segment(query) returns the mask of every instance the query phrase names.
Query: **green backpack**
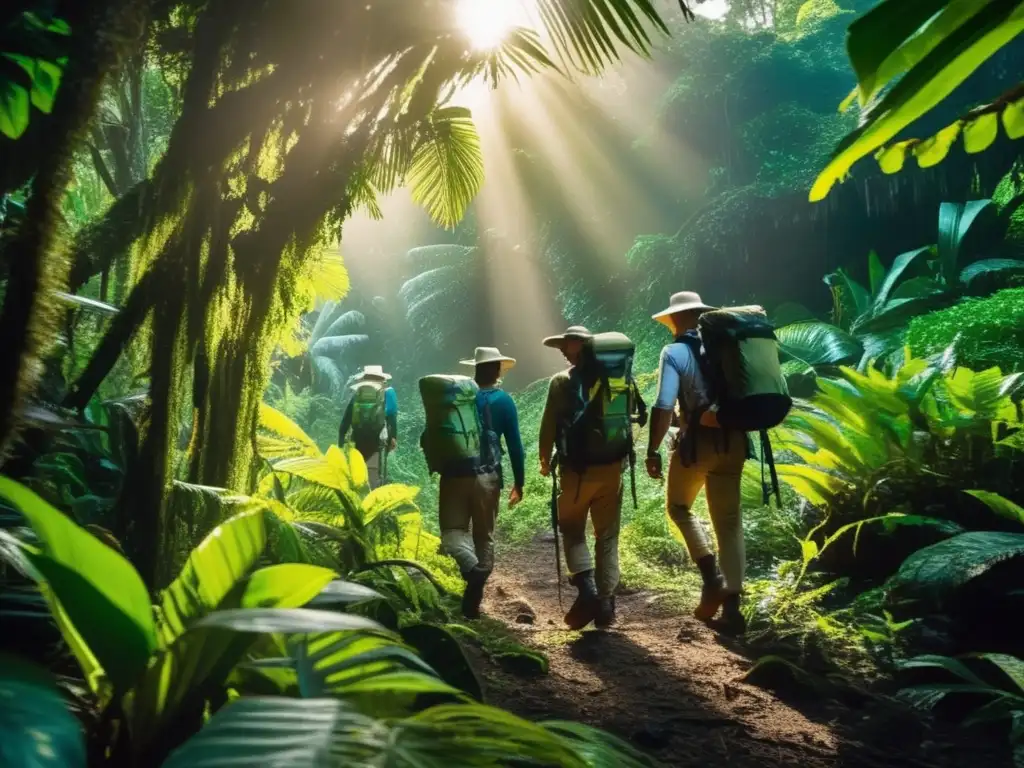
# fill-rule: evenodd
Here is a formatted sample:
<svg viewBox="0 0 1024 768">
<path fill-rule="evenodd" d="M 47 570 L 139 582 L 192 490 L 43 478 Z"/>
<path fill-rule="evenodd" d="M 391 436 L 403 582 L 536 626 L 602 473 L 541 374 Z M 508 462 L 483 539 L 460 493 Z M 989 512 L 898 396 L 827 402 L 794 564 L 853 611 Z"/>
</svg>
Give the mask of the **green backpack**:
<svg viewBox="0 0 1024 768">
<path fill-rule="evenodd" d="M 704 313 L 698 321 L 698 334 L 702 348 L 699 353 L 711 397 L 718 406 L 717 416 L 719 424 L 724 428 L 747 432 L 758 432 L 779 426 L 793 407 L 781 368 L 778 343 L 772 326 L 761 306 L 746 306 L 721 309 Z"/>
<path fill-rule="evenodd" d="M 477 406 L 478 385 L 472 378 L 458 375 L 431 375 L 419 379 L 419 388 L 426 415 L 426 427 L 421 436 L 421 444 L 430 473 L 475 473 L 481 466 L 482 429 Z"/>
<path fill-rule="evenodd" d="M 354 393 L 352 403 L 352 431 L 353 441 L 358 445 L 378 445 L 381 440 L 381 435 L 386 423 L 385 394 L 385 386 L 382 382 L 364 381 L 352 386 Z"/>
<path fill-rule="evenodd" d="M 632 464 L 635 460 L 633 432 L 633 423 L 646 424 L 646 408 L 633 376 L 634 343 L 622 333 L 598 333 L 585 342 L 579 362 L 570 375 L 570 415 L 563 427 L 559 449 L 559 462 L 575 471 L 583 471 L 587 466 L 608 464 L 628 458 Z"/>
</svg>

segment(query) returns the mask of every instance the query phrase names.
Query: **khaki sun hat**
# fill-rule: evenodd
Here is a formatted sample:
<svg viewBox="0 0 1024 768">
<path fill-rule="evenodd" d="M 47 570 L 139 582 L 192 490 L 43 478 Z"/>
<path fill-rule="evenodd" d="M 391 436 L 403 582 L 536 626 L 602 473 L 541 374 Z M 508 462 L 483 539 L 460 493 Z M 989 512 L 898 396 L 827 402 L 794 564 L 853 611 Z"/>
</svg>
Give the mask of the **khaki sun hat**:
<svg viewBox="0 0 1024 768">
<path fill-rule="evenodd" d="M 542 341 L 545 346 L 556 348 L 561 348 L 566 340 L 573 339 L 584 341 L 593 337 L 586 327 L 578 325 L 575 326 L 570 326 L 563 334 L 547 337 Z"/>
<path fill-rule="evenodd" d="M 473 366 L 489 363 L 500 362 L 502 374 L 511 369 L 516 363 L 516 359 L 504 355 L 495 347 L 476 347 L 474 357 L 470 359 L 465 359 L 460 361 L 460 365 Z"/>
<path fill-rule="evenodd" d="M 679 313 L 693 311 L 711 311 L 716 309 L 704 303 L 697 292 L 683 291 L 671 295 L 669 307 L 662 311 L 652 315 L 652 319 L 667 325 L 667 319 L 672 316 Z"/>
<path fill-rule="evenodd" d="M 391 380 L 392 376 L 384 372 L 383 367 L 378 365 L 369 365 L 364 367 L 362 371 L 352 378 L 355 381 L 362 381 L 368 379 L 373 379 L 383 381 L 387 381 Z"/>
</svg>

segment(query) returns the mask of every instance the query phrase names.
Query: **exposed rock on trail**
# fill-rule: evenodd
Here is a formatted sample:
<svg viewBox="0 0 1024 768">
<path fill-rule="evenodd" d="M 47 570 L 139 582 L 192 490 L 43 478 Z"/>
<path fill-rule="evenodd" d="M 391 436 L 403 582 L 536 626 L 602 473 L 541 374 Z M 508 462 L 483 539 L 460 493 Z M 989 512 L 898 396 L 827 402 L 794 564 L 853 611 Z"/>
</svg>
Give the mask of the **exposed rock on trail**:
<svg viewBox="0 0 1024 768">
<path fill-rule="evenodd" d="M 807 768 L 830 766 L 964 766 L 980 764 L 978 751 L 942 743 L 921 723 L 910 729 L 889 715 L 860 711 L 821 698 L 800 704 L 800 711 L 741 679 L 753 663 L 724 645 L 714 632 L 693 618 L 674 613 L 651 593 L 620 594 L 617 598 L 618 624 L 611 631 L 566 632 L 555 579 L 552 542 L 539 538 L 523 549 L 502 552 L 483 607 L 489 615 L 504 622 L 526 645 L 539 648 L 550 658 L 550 674 L 527 679 L 491 666 L 484 674 L 487 700 L 531 719 L 571 719 L 606 729 L 671 766 L 800 766 Z M 568 608 L 575 590 L 564 588 L 564 609 Z M 985 757 L 988 766 L 1001 765 L 1000 760 Z"/>
</svg>

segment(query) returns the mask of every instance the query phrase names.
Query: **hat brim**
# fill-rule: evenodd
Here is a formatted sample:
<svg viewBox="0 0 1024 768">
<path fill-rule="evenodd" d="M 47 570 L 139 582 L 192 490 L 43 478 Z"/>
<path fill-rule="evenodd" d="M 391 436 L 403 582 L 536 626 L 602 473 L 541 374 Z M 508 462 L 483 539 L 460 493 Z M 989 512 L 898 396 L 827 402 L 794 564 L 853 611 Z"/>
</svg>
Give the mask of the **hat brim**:
<svg viewBox="0 0 1024 768">
<path fill-rule="evenodd" d="M 693 303 L 689 304 L 674 307 L 670 307 L 662 311 L 651 316 L 653 320 L 662 322 L 667 318 L 680 313 L 695 311 L 713 311 L 717 308 L 700 303 Z"/>
<path fill-rule="evenodd" d="M 507 371 L 514 367 L 517 361 L 513 358 L 507 357 L 502 357 L 489 360 L 481 361 L 477 361 L 474 359 L 465 359 L 459 361 L 461 365 L 474 367 L 479 364 L 497 363 L 501 363 L 501 368 L 503 371 Z"/>
<path fill-rule="evenodd" d="M 392 376 L 386 373 L 381 374 L 360 372 L 353 377 L 353 381 L 377 380 L 378 381 L 387 382 L 391 380 Z"/>
<path fill-rule="evenodd" d="M 593 337 L 573 334 L 569 335 L 562 334 L 562 335 L 547 337 L 543 340 L 543 345 L 552 348 L 561 348 L 567 340 L 572 340 L 585 341 Z"/>
</svg>

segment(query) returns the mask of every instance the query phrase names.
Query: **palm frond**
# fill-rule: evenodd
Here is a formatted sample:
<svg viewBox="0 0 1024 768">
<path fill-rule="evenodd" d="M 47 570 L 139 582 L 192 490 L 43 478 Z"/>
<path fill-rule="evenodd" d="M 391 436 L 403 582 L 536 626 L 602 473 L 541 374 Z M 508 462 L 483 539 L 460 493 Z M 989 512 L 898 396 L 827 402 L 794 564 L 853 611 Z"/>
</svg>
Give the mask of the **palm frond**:
<svg viewBox="0 0 1024 768">
<path fill-rule="evenodd" d="M 423 136 L 412 158 L 407 177 L 414 201 L 422 206 L 437 223 L 445 228 L 454 229 L 483 185 L 484 179 L 483 159 L 479 136 L 470 111 L 462 107 L 444 107 L 434 112 L 424 127 Z"/>
</svg>

